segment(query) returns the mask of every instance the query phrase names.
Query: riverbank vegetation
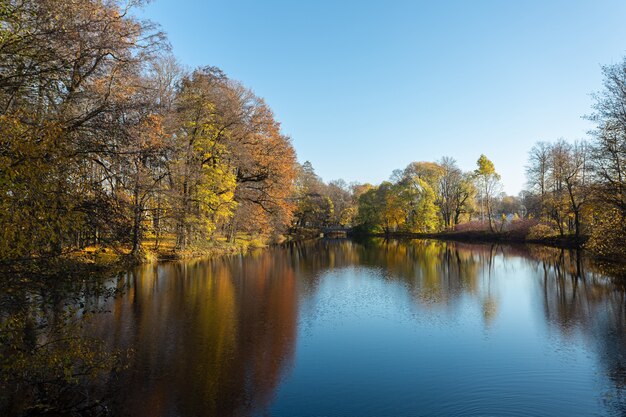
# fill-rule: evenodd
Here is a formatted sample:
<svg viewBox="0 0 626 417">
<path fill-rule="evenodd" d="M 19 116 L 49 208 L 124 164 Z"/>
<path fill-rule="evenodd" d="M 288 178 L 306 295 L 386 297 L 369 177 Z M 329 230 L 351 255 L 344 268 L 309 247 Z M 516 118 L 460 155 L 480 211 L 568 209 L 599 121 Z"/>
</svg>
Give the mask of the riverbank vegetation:
<svg viewBox="0 0 626 417">
<path fill-rule="evenodd" d="M 57 256 L 91 247 L 112 248 L 137 256 L 149 251 L 160 253 L 164 243 L 182 254 L 199 244 L 216 246 L 231 245 L 241 239 L 267 241 L 283 233 L 290 224 L 293 205 L 291 198 L 297 165 L 290 139 L 280 132 L 280 126 L 267 104 L 252 91 L 214 67 L 206 66 L 189 71 L 182 68 L 170 53 L 167 41 L 156 25 L 133 18 L 131 11 L 112 2 L 90 1 L 23 0 L 4 3 L 1 11 L 0 42 L 1 65 L 0 74 L 0 234 L 0 259 L 6 261 Z"/>
<path fill-rule="evenodd" d="M 169 258 L 238 251 L 279 238 L 292 223 L 294 178 L 299 167 L 289 138 L 280 132 L 280 125 L 267 104 L 250 90 L 211 65 L 190 70 L 181 67 L 170 52 L 167 40 L 155 25 L 132 16 L 135 0 L 127 5 L 113 1 L 87 0 L 11 0 L 0 5 L 0 274 L 0 415 L 107 415 L 108 382 L 122 369 L 130 352 L 109 351 L 101 342 L 82 337 L 82 328 L 95 312 L 87 301 L 113 296 L 124 288 L 108 288 L 104 281 L 123 269 L 122 259 Z"/>
<path fill-rule="evenodd" d="M 316 207 L 307 209 L 322 225 L 352 226 L 356 234 L 416 237 L 434 237 L 470 241 L 509 241 L 542 243 L 572 247 L 585 247 L 598 256 L 611 260 L 626 260 L 626 251 L 626 87 L 626 59 L 620 63 L 604 67 L 604 88 L 594 95 L 595 102 L 592 113 L 587 118 L 597 124 L 586 139 L 571 142 L 561 138 L 551 142 L 539 141 L 529 150 L 526 172 L 527 186 L 518 196 L 505 195 L 497 168 L 487 156 L 481 154 L 473 171 L 462 171 L 452 157 L 444 157 L 435 162 L 413 162 L 403 169 L 394 171 L 389 180 L 378 185 L 356 184 L 342 188 L 348 194 L 340 200 L 350 202 L 347 207 L 341 206 L 339 217 L 332 209 L 338 194 L 329 188 L 317 200 Z"/>
<path fill-rule="evenodd" d="M 626 158 L 625 63 L 604 67 L 605 88 L 595 95 L 595 107 L 589 117 L 597 126 L 586 141 L 538 142 L 530 151 L 527 169 L 528 188 L 517 196 L 504 195 L 496 166 L 486 155 L 478 155 L 475 170 L 463 171 L 451 156 L 432 162 L 413 162 L 379 185 L 349 184 L 340 179 L 324 184 L 308 161 L 298 165 L 293 147 L 267 104 L 252 91 L 213 66 L 184 70 L 172 55 L 165 35 L 153 24 L 133 17 L 132 10 L 114 2 L 82 1 L 20 0 L 2 5 L 0 89 L 0 258 L 3 263 L 63 256 L 94 260 L 104 254 L 119 258 L 129 255 L 134 259 L 172 259 L 210 253 L 226 253 L 295 237 L 317 236 L 325 227 L 341 227 L 368 234 L 440 234 L 460 238 L 582 243 L 601 256 L 624 257 L 626 203 L 624 166 Z"/>
</svg>

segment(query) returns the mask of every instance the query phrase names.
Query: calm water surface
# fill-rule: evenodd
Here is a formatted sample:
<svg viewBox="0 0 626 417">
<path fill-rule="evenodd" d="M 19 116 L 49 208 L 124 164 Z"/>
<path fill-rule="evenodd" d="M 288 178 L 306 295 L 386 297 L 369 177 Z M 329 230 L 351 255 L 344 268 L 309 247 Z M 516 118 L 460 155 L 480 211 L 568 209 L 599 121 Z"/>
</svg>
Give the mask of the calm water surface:
<svg viewBox="0 0 626 417">
<path fill-rule="evenodd" d="M 119 407 L 128 416 L 464 416 L 468 415 L 587 416 L 601 415 L 626 416 L 626 301 L 624 285 L 596 272 L 574 253 L 554 249 L 460 244 L 432 241 L 356 243 L 346 240 L 317 242 L 272 249 L 245 256 L 213 260 L 145 266 L 120 279 L 117 284 L 129 286 L 125 295 L 109 302 L 107 314 L 99 315 L 90 331 L 114 347 L 135 350 L 132 366 L 119 380 Z"/>
</svg>

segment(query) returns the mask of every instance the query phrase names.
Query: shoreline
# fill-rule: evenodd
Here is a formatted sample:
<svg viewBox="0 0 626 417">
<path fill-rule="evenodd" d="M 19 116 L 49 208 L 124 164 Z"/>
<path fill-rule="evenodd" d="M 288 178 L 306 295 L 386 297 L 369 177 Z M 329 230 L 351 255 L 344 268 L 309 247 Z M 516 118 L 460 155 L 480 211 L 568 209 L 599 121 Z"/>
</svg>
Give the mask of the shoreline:
<svg viewBox="0 0 626 417">
<path fill-rule="evenodd" d="M 302 235 L 286 236 L 284 240 L 279 242 L 251 244 L 234 243 L 203 247 L 199 246 L 191 247 L 183 251 L 175 251 L 169 250 L 157 251 L 147 250 L 137 256 L 126 252 L 119 248 L 93 247 L 75 251 L 55 259 L 62 264 L 73 264 L 77 267 L 91 268 L 112 270 L 133 268 L 142 265 L 158 262 L 185 261 L 204 259 L 216 259 L 223 256 L 244 255 L 253 250 L 266 249 L 276 245 L 293 242 L 300 242 L 309 240 L 324 239 L 316 235 Z M 461 232 L 417 233 L 404 232 L 382 233 L 348 233 L 347 239 L 360 239 L 375 238 L 408 240 L 419 239 L 427 239 L 454 242 L 485 244 L 491 243 L 504 244 L 542 245 L 548 247 L 572 250 L 584 250 L 588 256 L 598 261 L 619 265 L 626 265 L 626 259 L 603 256 L 599 256 L 584 247 L 585 238 L 577 240 L 574 236 L 555 236 L 538 239 L 529 239 L 523 236 L 506 233 L 479 231 Z M 23 261 L 17 263 L 34 265 L 41 264 L 36 258 L 25 262 Z M 54 259 L 39 259 L 45 264 Z"/>
<path fill-rule="evenodd" d="M 483 231 L 470 231 L 467 232 L 414 233 L 406 232 L 383 233 L 349 234 L 349 237 L 358 239 L 372 237 L 390 239 L 430 239 L 455 242 L 483 244 L 490 243 L 506 244 L 539 245 L 555 248 L 573 250 L 584 250 L 586 255 L 597 261 L 606 262 L 621 266 L 626 265 L 626 258 L 621 258 L 610 256 L 602 256 L 584 247 L 588 237 L 584 236 L 578 239 L 574 236 L 569 235 L 563 236 L 553 236 L 542 238 L 530 239 L 524 236 L 515 234 Z"/>
<path fill-rule="evenodd" d="M 567 249 L 584 249 L 585 238 L 576 239 L 575 236 L 556 236 L 534 239 L 530 239 L 524 236 L 507 233 L 490 232 L 480 231 L 471 231 L 467 232 L 454 232 L 420 233 L 402 232 L 384 233 L 356 234 L 349 236 L 356 237 L 372 237 L 402 239 L 430 239 L 476 243 L 501 243 L 536 244 Z"/>
</svg>

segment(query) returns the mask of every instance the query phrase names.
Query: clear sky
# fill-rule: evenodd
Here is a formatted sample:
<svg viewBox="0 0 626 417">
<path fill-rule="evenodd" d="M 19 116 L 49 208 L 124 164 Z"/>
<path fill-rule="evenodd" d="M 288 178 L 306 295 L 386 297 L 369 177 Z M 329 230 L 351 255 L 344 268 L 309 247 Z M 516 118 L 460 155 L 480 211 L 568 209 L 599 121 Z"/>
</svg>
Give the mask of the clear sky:
<svg viewBox="0 0 626 417">
<path fill-rule="evenodd" d="M 154 0 L 140 14 L 162 25 L 180 62 L 191 68 L 203 65 L 216 65 L 264 98 L 276 114 L 284 133 L 292 137 L 300 162 L 309 160 L 324 181 L 340 178 L 350 181 L 377 183 L 389 178 L 392 171 L 414 161 L 434 161 L 445 155 L 454 157 L 464 170 L 472 170 L 481 152 L 493 160 L 508 193 L 517 194 L 523 187 L 527 152 L 535 141 L 563 138 L 572 140 L 584 138 L 591 125 L 580 117 L 591 112 L 591 93 L 602 88 L 601 65 L 619 62 L 626 52 L 626 2 L 593 0 L 531 1 L 411 1 L 187 0 Z"/>
</svg>

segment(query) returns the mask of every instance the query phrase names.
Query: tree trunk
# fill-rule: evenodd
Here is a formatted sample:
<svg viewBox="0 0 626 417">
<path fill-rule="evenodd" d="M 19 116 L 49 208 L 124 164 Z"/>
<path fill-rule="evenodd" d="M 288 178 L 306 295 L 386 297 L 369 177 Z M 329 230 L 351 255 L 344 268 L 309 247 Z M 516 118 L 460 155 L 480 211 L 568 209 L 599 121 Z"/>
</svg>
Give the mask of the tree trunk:
<svg viewBox="0 0 626 417">
<path fill-rule="evenodd" d="M 183 192 L 181 210 L 177 223 L 176 232 L 176 249 L 184 249 L 187 244 L 187 230 L 186 219 L 188 214 L 189 198 L 188 183 L 187 176 L 186 174 L 183 183 Z"/>
<path fill-rule="evenodd" d="M 489 228 L 492 233 L 495 231 L 494 228 L 493 222 L 491 209 L 491 205 L 489 200 L 487 200 L 486 204 L 487 210 L 487 214 L 488 218 Z"/>
<path fill-rule="evenodd" d="M 231 224 L 230 232 L 229 237 L 229 242 L 232 244 L 236 243 L 235 242 L 237 228 L 236 227 L 236 223 L 233 219 L 233 221 Z"/>
<path fill-rule="evenodd" d="M 160 241 L 160 236 L 161 232 L 160 227 L 160 212 L 161 206 L 160 208 L 161 203 L 160 198 L 159 196 L 157 199 L 157 206 L 154 212 L 153 219 L 153 225 L 155 233 L 155 237 L 154 250 L 158 252 Z"/>
<path fill-rule="evenodd" d="M 134 192 L 134 205 L 133 209 L 134 213 L 133 221 L 132 238 L 132 246 L 131 253 L 136 256 L 140 251 L 140 234 L 141 218 L 142 210 L 140 201 L 139 190 L 139 182 L 137 177 Z"/>
</svg>

